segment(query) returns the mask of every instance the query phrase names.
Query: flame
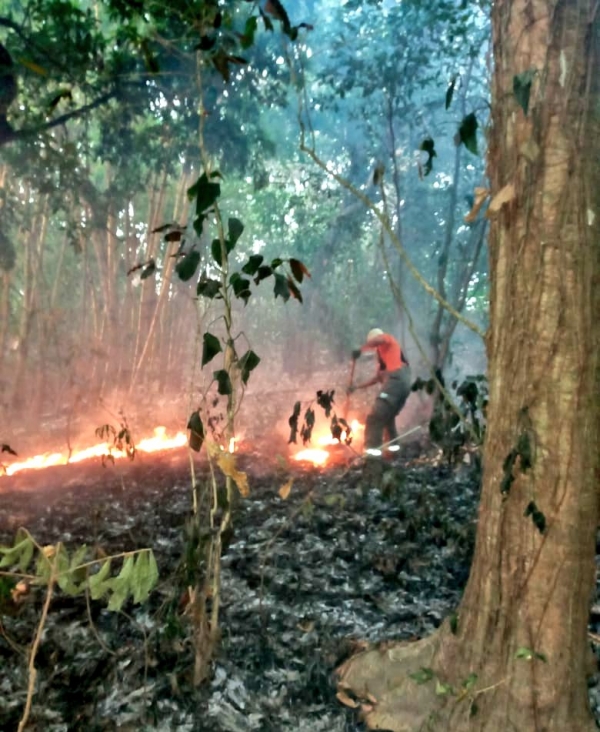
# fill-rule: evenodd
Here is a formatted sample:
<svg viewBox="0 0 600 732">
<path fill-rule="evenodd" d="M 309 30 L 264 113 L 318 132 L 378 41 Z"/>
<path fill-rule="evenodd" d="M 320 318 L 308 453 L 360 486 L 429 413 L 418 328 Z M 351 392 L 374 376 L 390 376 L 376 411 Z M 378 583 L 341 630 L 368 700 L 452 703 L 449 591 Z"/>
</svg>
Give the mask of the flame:
<svg viewBox="0 0 600 732">
<path fill-rule="evenodd" d="M 310 462 L 316 465 L 324 465 L 329 458 L 329 451 L 321 449 L 314 448 L 312 449 L 304 449 L 294 455 L 294 459 L 298 461 Z"/>
<path fill-rule="evenodd" d="M 20 462 L 15 462 L 5 467 L 5 474 L 10 475 L 23 470 L 36 470 L 54 466 L 80 462 L 95 457 L 101 457 L 110 453 L 116 460 L 126 456 L 125 452 L 120 451 L 106 441 L 88 448 L 75 451 L 71 455 L 60 453 L 49 453 L 41 454 Z M 189 442 L 186 433 L 179 432 L 171 437 L 167 436 L 166 427 L 160 426 L 155 428 L 153 437 L 142 439 L 136 446 L 136 451 L 147 453 L 173 449 L 184 446 Z"/>
<path fill-rule="evenodd" d="M 330 454 L 326 447 L 340 444 L 340 442 L 331 435 L 330 431 L 316 436 L 315 441 L 321 447 L 317 448 L 309 448 L 301 450 L 293 455 L 294 460 L 313 463 L 315 465 L 320 466 L 325 465 L 330 457 Z M 354 437 L 364 429 L 364 426 L 360 424 L 357 420 L 353 420 L 350 424 L 352 437 Z M 341 442 L 345 439 L 346 435 L 344 431 L 341 436 Z"/>
</svg>

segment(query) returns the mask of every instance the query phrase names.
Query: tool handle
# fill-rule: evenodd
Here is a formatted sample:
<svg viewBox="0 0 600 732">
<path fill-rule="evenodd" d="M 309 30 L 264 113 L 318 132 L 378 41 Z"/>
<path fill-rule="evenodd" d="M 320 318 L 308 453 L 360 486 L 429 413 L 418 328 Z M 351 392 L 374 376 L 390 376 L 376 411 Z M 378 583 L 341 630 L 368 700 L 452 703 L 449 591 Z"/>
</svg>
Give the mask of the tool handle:
<svg viewBox="0 0 600 732">
<path fill-rule="evenodd" d="M 350 375 L 348 384 L 348 388 L 353 387 L 354 372 L 355 374 L 356 359 L 352 358 L 351 365 Z M 347 420 L 348 413 L 350 404 L 350 395 L 351 394 L 347 393 L 343 413 L 343 419 Z"/>
</svg>

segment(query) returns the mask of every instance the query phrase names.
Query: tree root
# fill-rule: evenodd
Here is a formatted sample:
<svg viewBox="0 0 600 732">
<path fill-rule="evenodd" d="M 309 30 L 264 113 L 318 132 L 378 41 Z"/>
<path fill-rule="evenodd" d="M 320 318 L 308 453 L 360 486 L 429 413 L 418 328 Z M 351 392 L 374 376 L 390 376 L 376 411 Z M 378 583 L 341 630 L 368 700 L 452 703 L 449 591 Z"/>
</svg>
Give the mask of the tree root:
<svg viewBox="0 0 600 732">
<path fill-rule="evenodd" d="M 416 642 L 403 642 L 381 649 L 369 650 L 352 657 L 337 669 L 339 691 L 347 698 L 347 691 L 351 691 L 357 698 L 361 711 L 361 717 L 370 729 L 386 730 L 390 732 L 416 732 L 424 727 L 426 723 L 443 704 L 443 700 L 436 694 L 435 683 L 419 683 L 409 676 L 432 667 L 439 645 L 438 632 Z"/>
</svg>

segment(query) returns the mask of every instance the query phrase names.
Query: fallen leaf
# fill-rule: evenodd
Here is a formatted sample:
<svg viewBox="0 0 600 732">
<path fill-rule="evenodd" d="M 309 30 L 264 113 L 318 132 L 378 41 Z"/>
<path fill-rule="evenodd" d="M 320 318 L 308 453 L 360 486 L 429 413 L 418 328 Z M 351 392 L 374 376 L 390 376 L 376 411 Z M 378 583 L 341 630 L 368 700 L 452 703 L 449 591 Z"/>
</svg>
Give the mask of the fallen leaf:
<svg viewBox="0 0 600 732">
<path fill-rule="evenodd" d="M 286 500 L 289 496 L 294 479 L 290 478 L 279 490 L 278 493 L 282 500 Z"/>
<path fill-rule="evenodd" d="M 226 452 L 222 452 L 217 459 L 218 464 L 223 473 L 234 481 L 242 497 L 247 498 L 250 494 L 247 473 L 237 470 L 235 457 L 233 454 Z"/>
<path fill-rule="evenodd" d="M 513 182 L 506 185 L 495 195 L 490 203 L 487 213 L 488 218 L 492 214 L 496 213 L 507 203 L 514 199 L 515 195 L 515 190 Z"/>
</svg>

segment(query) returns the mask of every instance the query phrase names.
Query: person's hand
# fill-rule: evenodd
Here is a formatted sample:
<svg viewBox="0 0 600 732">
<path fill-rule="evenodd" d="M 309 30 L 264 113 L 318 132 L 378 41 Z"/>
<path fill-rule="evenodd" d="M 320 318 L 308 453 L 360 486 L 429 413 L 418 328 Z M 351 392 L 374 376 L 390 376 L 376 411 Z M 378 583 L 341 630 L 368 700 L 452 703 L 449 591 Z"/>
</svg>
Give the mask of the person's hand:
<svg viewBox="0 0 600 732">
<path fill-rule="evenodd" d="M 360 349 L 356 349 L 352 351 L 352 357 L 354 360 L 358 359 L 361 355 L 361 351 Z"/>
<path fill-rule="evenodd" d="M 351 385 L 347 387 L 346 392 L 348 396 L 352 394 L 356 391 L 356 387 L 352 385 Z"/>
</svg>

